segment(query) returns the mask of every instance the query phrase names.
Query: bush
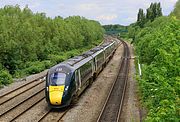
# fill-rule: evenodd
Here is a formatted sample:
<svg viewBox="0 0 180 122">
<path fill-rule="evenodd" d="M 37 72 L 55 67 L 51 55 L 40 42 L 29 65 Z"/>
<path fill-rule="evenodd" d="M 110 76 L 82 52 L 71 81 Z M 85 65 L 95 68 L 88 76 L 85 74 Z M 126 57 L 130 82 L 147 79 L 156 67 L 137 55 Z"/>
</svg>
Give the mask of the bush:
<svg viewBox="0 0 180 122">
<path fill-rule="evenodd" d="M 13 81 L 11 74 L 8 74 L 10 73 L 6 70 L 1 70 L 0 73 L 0 85 L 6 85 L 12 83 Z"/>
<path fill-rule="evenodd" d="M 31 64 L 30 62 L 31 66 L 23 70 L 27 73 L 25 74 L 33 74 L 38 73 L 44 70 L 45 68 L 45 63 L 38 61 L 34 62 L 31 62 Z"/>
<path fill-rule="evenodd" d="M 67 56 L 63 54 L 64 55 L 52 55 L 52 54 L 48 56 L 48 59 L 51 60 L 51 61 L 57 63 L 55 64 L 62 62 L 67 59 Z"/>
<path fill-rule="evenodd" d="M 77 50 L 71 50 L 73 51 L 69 51 L 64 54 L 67 55 L 67 58 L 71 58 L 80 54 L 81 53 Z"/>
<path fill-rule="evenodd" d="M 175 122 L 178 121 L 179 113 L 180 112 L 179 108 L 180 102 L 179 98 L 180 92 L 179 93 L 180 83 L 180 67 L 179 59 L 180 43 L 179 44 L 180 36 L 180 31 L 179 29 L 180 25 L 180 21 L 173 18 L 167 17 L 156 18 L 153 23 L 148 23 L 144 29 L 140 30 L 136 39 L 135 44 L 137 53 L 140 59 L 140 62 L 144 64 L 142 68 L 142 78 L 139 82 L 140 87 L 142 94 L 143 102 L 148 109 L 148 113 L 147 118 L 144 120 L 148 122 L 151 121 L 166 121 L 170 122 L 171 121 Z"/>
<path fill-rule="evenodd" d="M 47 69 L 53 66 L 54 64 L 55 66 L 55 61 L 53 64 L 53 62 L 49 60 L 44 60 L 46 61 L 41 61 L 44 63 L 45 67 L 45 69 Z"/>
</svg>

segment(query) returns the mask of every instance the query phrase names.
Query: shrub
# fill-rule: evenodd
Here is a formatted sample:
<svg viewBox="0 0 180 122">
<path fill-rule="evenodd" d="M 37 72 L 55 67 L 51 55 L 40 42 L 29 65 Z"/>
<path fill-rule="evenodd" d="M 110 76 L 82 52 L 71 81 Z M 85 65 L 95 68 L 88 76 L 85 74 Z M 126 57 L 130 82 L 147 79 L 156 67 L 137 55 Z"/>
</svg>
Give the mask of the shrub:
<svg viewBox="0 0 180 122">
<path fill-rule="evenodd" d="M 157 19 L 153 22 L 147 24 L 146 27 L 139 32 L 135 42 L 136 47 L 136 51 L 140 58 L 140 62 L 144 64 L 142 68 L 142 78 L 139 82 L 140 87 L 142 94 L 143 102 L 148 109 L 148 113 L 147 118 L 144 120 L 148 122 L 151 121 L 159 121 L 166 122 L 164 121 L 172 122 L 178 121 L 180 100 L 179 99 L 180 92 L 179 91 L 180 85 L 179 81 L 180 65 L 179 60 L 180 42 L 179 44 L 180 36 L 180 32 L 179 28 L 180 24 L 180 21 L 173 18 L 167 17 L 162 17 Z"/>
<path fill-rule="evenodd" d="M 51 60 L 51 61 L 57 63 L 55 64 L 62 62 L 67 59 L 66 55 L 62 54 L 64 55 L 54 55 L 52 54 L 48 56 L 48 59 Z"/>
<path fill-rule="evenodd" d="M 12 83 L 13 81 L 11 74 L 8 74 L 10 73 L 6 70 L 1 70 L 0 73 L 0 85 L 6 85 Z"/>
<path fill-rule="evenodd" d="M 34 62 L 29 63 L 32 65 L 24 70 L 26 73 L 27 74 L 33 74 L 38 73 L 44 70 L 45 68 L 45 64 L 43 62 L 38 61 Z"/>
<path fill-rule="evenodd" d="M 47 69 L 53 66 L 54 64 L 55 66 L 55 62 L 53 62 L 49 60 L 44 60 L 46 61 L 41 61 L 44 63 L 45 67 L 45 69 Z"/>
</svg>

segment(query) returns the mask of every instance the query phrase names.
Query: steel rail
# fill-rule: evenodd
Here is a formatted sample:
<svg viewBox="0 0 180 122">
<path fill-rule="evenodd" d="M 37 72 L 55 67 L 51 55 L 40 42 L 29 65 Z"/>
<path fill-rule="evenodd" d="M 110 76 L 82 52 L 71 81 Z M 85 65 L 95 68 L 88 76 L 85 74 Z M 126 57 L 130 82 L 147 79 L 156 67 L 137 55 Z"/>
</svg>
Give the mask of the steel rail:
<svg viewBox="0 0 180 122">
<path fill-rule="evenodd" d="M 40 122 L 44 120 L 50 113 L 51 115 L 51 113 L 53 109 L 52 108 L 50 109 L 45 113 L 44 112 L 43 116 L 42 116 L 36 121 Z M 61 120 L 70 109 L 69 107 L 68 109 L 67 109 L 64 111 L 62 111 L 62 114 L 57 121 L 58 122 Z"/>
<path fill-rule="evenodd" d="M 119 111 L 118 112 L 117 121 L 121 120 L 120 119 L 120 118 L 122 111 L 123 104 L 125 96 L 125 94 L 127 86 L 128 76 L 127 77 L 126 75 L 125 84 L 123 90 L 122 99 L 120 105 Z M 129 64 L 130 66 L 129 61 L 128 59 L 127 71 L 127 76 L 129 74 Z M 130 53 L 128 48 L 127 52 L 128 50 L 127 54 L 127 57 L 129 57 Z M 127 44 L 126 45 L 127 47 Z"/>
<path fill-rule="evenodd" d="M 117 77 L 112 86 L 109 93 L 107 98 L 105 102 L 101 112 L 97 120 L 97 122 L 102 121 L 119 121 L 119 119 L 121 112 L 123 104 L 123 101 L 125 93 L 127 81 L 128 77 L 127 78 L 128 73 L 129 63 L 129 50 L 127 45 L 123 40 L 122 42 L 124 46 L 124 50 L 123 57 L 121 61 L 119 71 Z M 111 108 L 108 108 L 108 104 L 112 104 L 114 106 L 109 106 L 110 107 L 112 108 L 112 113 L 109 113 L 109 109 Z M 121 94 L 117 92 L 121 92 L 122 90 L 122 94 Z M 118 95 L 114 97 L 113 96 L 113 95 Z M 108 114 L 112 115 L 110 116 L 108 116 Z M 119 87 L 117 86 L 122 85 Z M 116 91 L 119 90 L 121 91 Z"/>
<path fill-rule="evenodd" d="M 67 109 L 67 110 L 63 112 L 63 113 L 60 117 L 57 122 L 60 122 L 61 120 L 70 109 Z"/>
<path fill-rule="evenodd" d="M 9 91 L 1 95 L 0 94 L 0 98 L 1 98 L 13 92 L 26 86 L 30 84 L 43 78 L 44 77 L 46 76 L 43 76 L 41 77 L 31 81 L 19 86 L 20 87 L 16 87 L 16 88 Z"/>
<path fill-rule="evenodd" d="M 24 93 L 25 92 L 26 92 L 31 89 L 37 86 L 38 85 L 39 85 L 45 81 L 43 80 L 39 82 L 40 83 L 35 84 L 27 89 L 26 89 L 23 91 L 17 94 L 12 97 L 11 97 L 4 101 L 0 103 L 0 105 L 4 104 L 5 103 L 18 96 Z M 1 99 L 3 99 L 2 97 Z"/>
<path fill-rule="evenodd" d="M 40 102 L 46 98 L 44 97 L 43 97 L 37 101 L 32 105 L 27 108 L 26 110 L 20 112 L 20 114 L 19 112 L 17 116 L 10 120 L 10 122 L 12 122 L 26 112 L 36 105 Z"/>
<path fill-rule="evenodd" d="M 44 90 L 46 88 L 43 88 L 41 89 L 37 92 L 33 94 L 19 103 L 16 105 L 12 107 L 4 112 L 0 114 L 0 117 L 6 114 L 12 110 L 19 106 L 23 103 L 32 98 Z M 45 96 L 44 97 L 45 99 Z"/>
<path fill-rule="evenodd" d="M 43 120 L 52 110 L 52 108 L 50 109 L 43 114 L 37 121 L 39 122 Z"/>
</svg>

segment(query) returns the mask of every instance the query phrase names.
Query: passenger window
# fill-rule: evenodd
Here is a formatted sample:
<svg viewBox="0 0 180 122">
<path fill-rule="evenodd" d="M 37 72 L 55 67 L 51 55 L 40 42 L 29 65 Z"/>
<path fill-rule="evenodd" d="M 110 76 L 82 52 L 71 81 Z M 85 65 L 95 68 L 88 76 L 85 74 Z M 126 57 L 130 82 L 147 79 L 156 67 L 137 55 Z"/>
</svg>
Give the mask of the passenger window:
<svg viewBox="0 0 180 122">
<path fill-rule="evenodd" d="M 92 66 L 90 62 L 89 62 L 85 64 L 80 68 L 81 76 L 81 82 L 85 82 L 84 79 L 90 76 L 92 71 Z"/>
</svg>

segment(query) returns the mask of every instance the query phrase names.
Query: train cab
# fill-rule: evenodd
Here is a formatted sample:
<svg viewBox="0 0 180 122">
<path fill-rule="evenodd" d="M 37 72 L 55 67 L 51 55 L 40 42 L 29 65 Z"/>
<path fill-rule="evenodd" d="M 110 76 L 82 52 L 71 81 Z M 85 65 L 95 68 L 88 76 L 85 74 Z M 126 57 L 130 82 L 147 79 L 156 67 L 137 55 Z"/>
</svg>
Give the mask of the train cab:
<svg viewBox="0 0 180 122">
<path fill-rule="evenodd" d="M 72 69 L 62 65 L 63 66 L 60 66 L 50 69 L 47 74 L 46 81 L 46 87 L 45 92 L 46 96 L 46 100 L 50 106 L 54 108 L 58 108 L 66 106 L 70 104 L 72 95 L 75 90 L 75 82 L 73 77 L 74 77 L 72 70 Z"/>
</svg>

